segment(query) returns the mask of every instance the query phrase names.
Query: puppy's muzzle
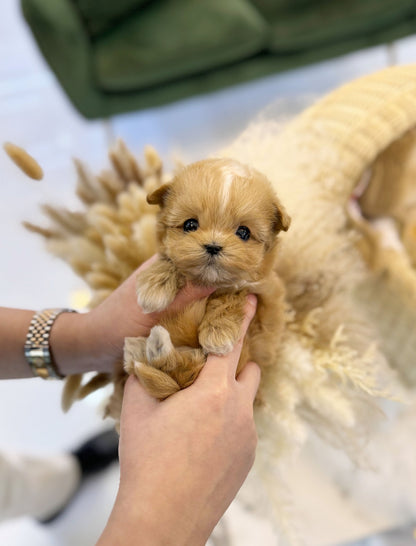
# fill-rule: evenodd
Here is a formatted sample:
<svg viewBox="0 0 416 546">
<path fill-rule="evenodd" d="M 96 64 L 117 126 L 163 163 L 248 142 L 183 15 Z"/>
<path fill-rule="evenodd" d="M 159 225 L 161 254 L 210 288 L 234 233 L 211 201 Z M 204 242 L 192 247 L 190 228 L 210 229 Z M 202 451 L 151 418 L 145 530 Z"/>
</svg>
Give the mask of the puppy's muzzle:
<svg viewBox="0 0 416 546">
<path fill-rule="evenodd" d="M 222 250 L 223 247 L 215 244 L 205 244 L 204 247 L 206 251 L 210 256 L 214 256 L 219 254 Z"/>
</svg>

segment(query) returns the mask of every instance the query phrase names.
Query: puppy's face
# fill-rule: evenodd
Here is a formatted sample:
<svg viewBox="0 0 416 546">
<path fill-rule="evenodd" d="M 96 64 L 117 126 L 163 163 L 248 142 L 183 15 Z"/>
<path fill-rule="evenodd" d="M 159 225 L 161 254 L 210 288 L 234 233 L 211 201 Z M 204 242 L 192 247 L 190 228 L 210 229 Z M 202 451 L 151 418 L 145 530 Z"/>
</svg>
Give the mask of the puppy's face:
<svg viewBox="0 0 416 546">
<path fill-rule="evenodd" d="M 210 159 L 195 163 L 182 170 L 170 183 L 163 186 L 147 197 L 150 204 L 160 204 L 158 234 L 162 253 L 170 259 L 184 276 L 196 283 L 220 287 L 243 286 L 260 279 L 265 271 L 265 263 L 271 263 L 270 257 L 275 249 L 277 235 L 280 230 L 288 230 L 290 219 L 275 195 L 268 180 L 258 172 L 232 160 L 226 159 Z"/>
</svg>

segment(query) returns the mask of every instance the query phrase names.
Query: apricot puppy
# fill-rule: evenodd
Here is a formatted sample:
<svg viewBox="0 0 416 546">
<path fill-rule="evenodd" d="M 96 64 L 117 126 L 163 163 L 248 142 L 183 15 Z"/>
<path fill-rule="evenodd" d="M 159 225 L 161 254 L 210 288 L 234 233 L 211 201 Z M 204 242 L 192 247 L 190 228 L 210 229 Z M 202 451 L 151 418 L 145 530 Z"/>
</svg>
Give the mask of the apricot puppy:
<svg viewBox="0 0 416 546">
<path fill-rule="evenodd" d="M 274 269 L 279 231 L 289 229 L 290 219 L 265 176 L 253 169 L 230 159 L 209 159 L 194 163 L 185 168 L 168 184 L 162 186 L 147 197 L 148 202 L 159 206 L 157 230 L 160 257 L 154 264 L 137 276 L 137 295 L 139 304 L 145 312 L 162 311 L 173 301 L 177 293 L 187 282 L 217 288 L 212 295 L 189 306 L 177 315 L 165 314 L 159 325 L 153 328 L 148 338 L 127 338 L 125 346 L 125 368 L 128 373 L 135 373 L 153 397 L 162 399 L 189 385 L 195 380 L 204 364 L 208 353 L 222 355 L 228 353 L 238 339 L 247 293 L 257 294 L 258 303 L 257 311 L 246 336 L 237 374 L 250 358 L 263 367 L 271 365 L 274 361 L 283 325 L 283 286 Z"/>
</svg>

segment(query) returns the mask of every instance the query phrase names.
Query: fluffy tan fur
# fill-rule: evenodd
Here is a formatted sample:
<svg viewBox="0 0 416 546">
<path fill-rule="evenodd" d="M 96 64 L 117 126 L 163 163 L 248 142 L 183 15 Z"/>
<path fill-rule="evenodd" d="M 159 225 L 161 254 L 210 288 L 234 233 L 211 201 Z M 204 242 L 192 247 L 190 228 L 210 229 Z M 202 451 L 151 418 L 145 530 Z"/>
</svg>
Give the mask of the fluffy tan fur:
<svg viewBox="0 0 416 546">
<path fill-rule="evenodd" d="M 148 196 L 148 202 L 160 206 L 157 225 L 160 259 L 137 277 L 138 302 L 146 312 L 163 310 L 172 302 L 179 290 L 188 282 L 216 287 L 215 293 L 208 298 L 190 305 L 179 314 L 165 316 L 158 327 L 153 328 L 148 339 L 127 339 L 126 344 L 126 371 L 137 375 L 153 396 L 161 399 L 194 382 L 209 353 L 223 355 L 230 351 L 238 338 L 244 314 L 245 299 L 249 292 L 256 294 L 258 299 L 257 312 L 246 337 L 237 374 L 250 358 L 265 368 L 275 363 L 284 321 L 284 288 L 275 271 L 278 235 L 280 231 L 289 229 L 290 219 L 266 178 L 255 170 L 229 159 L 209 159 L 190 165 L 177 174 L 171 183 L 164 185 Z"/>
<path fill-rule="evenodd" d="M 273 508 L 273 518 L 287 535 L 291 535 L 281 477 L 286 475 L 287 460 L 283 455 L 293 455 L 314 432 L 357 459 L 372 427 L 376 398 L 397 387 L 397 381 L 387 364 L 407 375 L 407 384 L 416 384 L 413 362 L 416 354 L 414 330 L 416 302 L 416 274 L 405 252 L 400 259 L 376 260 L 382 267 L 372 270 L 362 252 L 362 229 L 350 220 L 346 206 L 363 173 L 371 169 L 378 157 L 416 125 L 416 66 L 392 68 L 354 82 L 331 93 L 283 128 L 278 119 L 263 119 L 249 127 L 223 154 L 249 164 L 265 174 L 292 215 L 292 225 L 279 244 L 276 270 L 284 285 L 286 307 L 278 354 L 274 365 L 263 369 L 261 388 L 262 403 L 255 407 L 259 444 L 254 472 L 263 479 L 255 482 L 257 491 L 264 486 Z M 171 179 L 163 173 L 161 162 L 153 150 L 148 149 L 142 166 L 120 141 L 110 152 L 111 167 L 95 177 L 78 161 L 78 194 L 85 206 L 81 213 L 49 206 L 44 209 L 51 222 L 49 227 L 27 226 L 46 238 L 49 250 L 67 262 L 88 283 L 92 293 L 91 307 L 100 302 L 128 275 L 157 249 L 156 226 L 157 207 L 147 203 L 146 196 Z M 73 389 L 66 387 L 66 404 L 70 404 L 107 380 L 114 385 L 111 413 L 119 414 L 126 374 L 120 362 L 112 377 L 96 377 L 86 386 L 79 377 Z M 143 360 L 143 343 L 129 345 L 131 362 Z"/>
</svg>

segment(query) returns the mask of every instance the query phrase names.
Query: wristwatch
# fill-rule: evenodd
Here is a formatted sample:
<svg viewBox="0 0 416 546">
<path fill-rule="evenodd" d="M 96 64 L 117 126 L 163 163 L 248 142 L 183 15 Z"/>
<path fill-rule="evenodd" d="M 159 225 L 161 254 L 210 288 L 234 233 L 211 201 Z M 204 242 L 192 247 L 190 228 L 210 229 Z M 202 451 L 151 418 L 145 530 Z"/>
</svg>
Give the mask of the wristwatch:
<svg viewBox="0 0 416 546">
<path fill-rule="evenodd" d="M 34 376 L 44 379 L 64 379 L 63 375 L 59 373 L 50 350 L 50 333 L 55 320 L 61 313 L 68 312 L 77 312 L 71 309 L 60 308 L 58 309 L 45 309 L 36 313 L 30 323 L 24 347 L 24 352 L 26 359 L 32 370 Z"/>
</svg>

